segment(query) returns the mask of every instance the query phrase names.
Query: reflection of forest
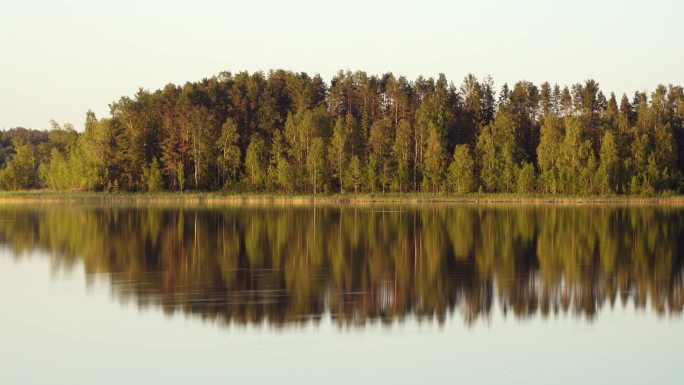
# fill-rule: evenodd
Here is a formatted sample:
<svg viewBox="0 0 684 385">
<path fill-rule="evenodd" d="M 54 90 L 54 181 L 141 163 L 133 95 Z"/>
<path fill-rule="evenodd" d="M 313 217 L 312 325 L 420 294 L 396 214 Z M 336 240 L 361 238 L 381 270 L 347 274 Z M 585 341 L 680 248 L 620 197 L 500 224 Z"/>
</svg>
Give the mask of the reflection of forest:
<svg viewBox="0 0 684 385">
<path fill-rule="evenodd" d="M 161 306 L 168 312 L 181 311 L 224 322 L 278 324 L 318 318 L 327 310 L 339 324 L 361 325 L 372 319 L 388 321 L 410 315 L 433 317 L 441 321 L 455 309 L 469 322 L 488 314 L 496 300 L 501 308 L 522 318 L 534 314 L 572 313 L 592 318 L 601 307 L 629 301 L 660 314 L 682 313 L 684 302 L 682 255 L 684 244 L 684 210 L 664 207 L 559 207 L 449 206 L 431 205 L 405 208 L 342 206 L 200 209 L 61 207 L 26 208 L 6 207 L 0 209 L 0 241 L 18 255 L 27 250 L 40 249 L 53 254 L 55 262 L 68 267 L 82 261 L 87 273 L 110 273 L 116 294 L 134 298 L 139 304 Z"/>
</svg>

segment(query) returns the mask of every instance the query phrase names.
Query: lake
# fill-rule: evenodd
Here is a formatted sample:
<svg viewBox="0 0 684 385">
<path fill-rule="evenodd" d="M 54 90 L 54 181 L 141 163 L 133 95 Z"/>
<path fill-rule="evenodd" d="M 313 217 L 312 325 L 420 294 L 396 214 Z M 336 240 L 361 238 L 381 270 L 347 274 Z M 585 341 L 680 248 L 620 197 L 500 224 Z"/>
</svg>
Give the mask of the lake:
<svg viewBox="0 0 684 385">
<path fill-rule="evenodd" d="M 680 384 L 681 357 L 684 352 L 684 208 L 646 205 L 505 205 L 501 204 L 343 205 L 195 207 L 65 205 L 0 206 L 0 384 L 69 384 L 306 383 L 329 384 L 517 383 Z"/>
</svg>

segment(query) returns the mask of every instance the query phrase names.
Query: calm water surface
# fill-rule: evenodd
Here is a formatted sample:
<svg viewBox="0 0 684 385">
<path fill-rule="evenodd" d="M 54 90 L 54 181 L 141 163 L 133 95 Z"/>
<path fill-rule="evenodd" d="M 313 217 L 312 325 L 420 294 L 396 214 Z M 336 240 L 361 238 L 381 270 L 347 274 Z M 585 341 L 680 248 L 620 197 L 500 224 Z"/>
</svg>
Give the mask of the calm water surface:
<svg viewBox="0 0 684 385">
<path fill-rule="evenodd" d="M 364 383 L 561 383 L 682 384 L 681 358 L 684 353 L 684 209 L 671 207 L 446 205 L 189 208 L 116 208 L 51 205 L 30 207 L 0 206 L 0 384 L 294 383 L 339 384 Z"/>
</svg>

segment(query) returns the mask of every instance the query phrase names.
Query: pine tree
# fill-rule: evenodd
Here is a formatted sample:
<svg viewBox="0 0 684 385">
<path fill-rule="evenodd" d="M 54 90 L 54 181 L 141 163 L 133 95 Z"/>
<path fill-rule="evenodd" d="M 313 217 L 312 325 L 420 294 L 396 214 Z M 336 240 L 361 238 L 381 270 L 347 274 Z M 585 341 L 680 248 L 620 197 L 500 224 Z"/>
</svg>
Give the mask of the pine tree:
<svg viewBox="0 0 684 385">
<path fill-rule="evenodd" d="M 553 103 L 551 86 L 548 82 L 544 82 L 541 86 L 540 93 L 540 105 L 542 116 L 545 116 L 553 111 Z"/>
</svg>

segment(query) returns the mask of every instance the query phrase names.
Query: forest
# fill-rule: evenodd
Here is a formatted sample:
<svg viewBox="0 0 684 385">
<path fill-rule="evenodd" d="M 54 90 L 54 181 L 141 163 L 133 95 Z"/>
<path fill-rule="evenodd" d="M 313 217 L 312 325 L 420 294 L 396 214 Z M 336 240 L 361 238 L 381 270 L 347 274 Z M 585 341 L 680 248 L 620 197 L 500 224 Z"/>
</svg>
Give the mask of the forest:
<svg viewBox="0 0 684 385">
<path fill-rule="evenodd" d="M 267 73 L 227 72 L 180 86 L 171 84 L 154 91 L 141 89 L 132 97 L 122 97 L 110 105 L 110 116 L 97 118 L 90 110 L 86 113 L 83 133 L 53 121 L 48 131 L 13 128 L 0 133 L 0 188 L 7 190 L 41 189 L 122 192 L 195 191 L 223 191 L 233 193 L 373 194 L 421 192 L 435 194 L 499 193 L 569 195 L 604 195 L 627 194 L 647 196 L 679 194 L 683 191 L 684 151 L 684 89 L 677 85 L 659 85 L 649 94 L 638 91 L 631 96 L 604 95 L 595 79 L 566 86 L 545 82 L 538 86 L 525 80 L 495 89 L 493 78 L 467 75 L 458 86 L 444 77 L 409 79 L 389 73 L 380 76 L 341 70 L 327 83 L 320 76 L 274 69 Z"/>
</svg>

